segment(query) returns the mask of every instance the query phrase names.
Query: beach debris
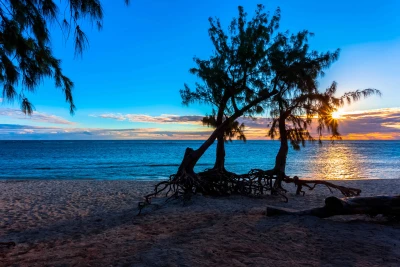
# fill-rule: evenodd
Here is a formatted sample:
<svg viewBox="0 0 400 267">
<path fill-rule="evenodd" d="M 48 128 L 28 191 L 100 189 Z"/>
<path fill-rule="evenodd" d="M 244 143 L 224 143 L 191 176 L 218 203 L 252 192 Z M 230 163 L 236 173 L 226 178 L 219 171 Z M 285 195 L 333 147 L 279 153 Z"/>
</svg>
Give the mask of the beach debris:
<svg viewBox="0 0 400 267">
<path fill-rule="evenodd" d="M 325 218 L 337 215 L 347 215 L 364 214 L 374 216 L 381 214 L 388 217 L 400 216 L 400 195 L 395 196 L 383 196 L 361 197 L 339 198 L 331 196 L 325 199 L 325 206 L 301 211 L 292 211 L 287 209 L 272 207 L 271 206 L 266 208 L 266 215 L 269 216 L 286 215 L 315 216 L 321 218 Z"/>
</svg>

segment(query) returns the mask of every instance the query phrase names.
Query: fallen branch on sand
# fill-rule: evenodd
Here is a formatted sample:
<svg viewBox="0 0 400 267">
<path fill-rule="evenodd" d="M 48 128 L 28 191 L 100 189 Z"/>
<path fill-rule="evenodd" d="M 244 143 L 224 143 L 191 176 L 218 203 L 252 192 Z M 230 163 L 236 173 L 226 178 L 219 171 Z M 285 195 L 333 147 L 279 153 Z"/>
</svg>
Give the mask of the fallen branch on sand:
<svg viewBox="0 0 400 267">
<path fill-rule="evenodd" d="M 363 197 L 342 198 L 342 199 L 334 197 L 329 197 L 325 199 L 325 206 L 308 210 L 298 211 L 289 211 L 285 209 L 271 207 L 267 207 L 266 212 L 266 216 L 289 215 L 304 215 L 315 216 L 321 218 L 325 218 L 337 215 L 343 215 L 366 214 L 371 216 L 375 216 L 379 214 L 386 216 L 400 216 L 400 195 L 395 196 L 385 196 Z"/>
</svg>

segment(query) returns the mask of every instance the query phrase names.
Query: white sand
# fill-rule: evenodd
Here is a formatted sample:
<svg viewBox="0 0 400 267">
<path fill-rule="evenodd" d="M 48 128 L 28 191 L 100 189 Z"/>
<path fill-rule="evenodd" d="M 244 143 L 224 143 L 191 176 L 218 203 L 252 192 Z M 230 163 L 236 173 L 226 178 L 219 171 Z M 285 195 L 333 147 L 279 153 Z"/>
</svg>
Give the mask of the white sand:
<svg viewBox="0 0 400 267">
<path fill-rule="evenodd" d="M 14 265 L 31 266 L 55 265 L 104 266 L 116 265 L 131 266 L 286 266 L 310 265 L 315 266 L 400 266 L 400 223 L 390 222 L 381 217 L 373 218 L 366 216 L 343 216 L 326 219 L 307 217 L 287 216 L 267 218 L 263 213 L 267 205 L 298 209 L 305 209 L 323 205 L 324 198 L 331 195 L 328 189 L 321 187 L 307 193 L 305 197 L 293 195 L 294 185 L 285 185 L 292 192 L 288 194 L 290 203 L 284 203 L 281 198 L 269 196 L 261 199 L 247 198 L 237 196 L 221 198 L 195 197 L 191 205 L 183 206 L 179 203 L 171 203 L 155 208 L 148 208 L 142 216 L 137 216 L 137 204 L 143 195 L 153 189 L 151 182 L 124 181 L 4 181 L 0 183 L 0 242 L 15 241 L 16 247 L 0 247 L 0 266 Z M 336 183 L 363 189 L 362 196 L 388 194 L 400 194 L 400 180 L 341 181 Z"/>
</svg>

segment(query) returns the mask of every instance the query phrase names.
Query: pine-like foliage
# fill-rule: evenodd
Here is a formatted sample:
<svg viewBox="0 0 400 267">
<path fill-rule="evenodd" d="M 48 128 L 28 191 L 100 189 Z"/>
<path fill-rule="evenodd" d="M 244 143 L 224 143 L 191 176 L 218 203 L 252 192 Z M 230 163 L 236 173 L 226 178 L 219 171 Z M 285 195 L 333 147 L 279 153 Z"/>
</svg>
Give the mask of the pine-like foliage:
<svg viewBox="0 0 400 267">
<path fill-rule="evenodd" d="M 349 104 L 362 98 L 375 94 L 380 95 L 380 90 L 372 89 L 359 90 L 347 93 L 340 97 L 335 97 L 336 89 L 336 85 L 335 81 L 325 92 L 319 92 L 317 79 L 324 75 L 324 69 L 328 68 L 339 57 L 339 49 L 334 52 L 319 53 L 309 49 L 308 39 L 313 35 L 307 31 L 302 31 L 295 35 L 283 34 L 278 35 L 275 43 L 271 50 L 270 56 L 272 64 L 272 69 L 276 72 L 279 79 L 278 89 L 279 93 L 274 96 L 269 106 L 272 122 L 268 135 L 272 138 L 278 137 L 285 142 L 288 141 L 296 151 L 300 149 L 300 145 L 304 145 L 307 140 L 312 141 L 316 139 L 311 135 L 309 128 L 313 121 L 317 123 L 318 138 L 320 141 L 324 130 L 328 131 L 333 139 L 340 138 L 340 134 L 338 130 L 338 121 L 332 118 L 332 113 L 345 104 Z"/>
<path fill-rule="evenodd" d="M 240 140 L 246 142 L 247 140 L 244 130 L 245 130 L 245 124 L 236 120 L 232 122 L 224 129 L 224 142 L 231 141 L 236 137 L 237 140 Z M 204 117 L 203 116 L 202 122 L 204 126 L 213 127 L 211 128 L 216 128 L 220 125 L 217 121 L 217 117 L 215 113 L 212 114 Z M 224 120 L 223 118 L 222 123 L 227 117 L 228 116 L 224 115 Z M 214 109 L 213 112 L 215 112 Z"/>
<path fill-rule="evenodd" d="M 34 92 L 45 77 L 54 79 L 55 86 L 62 89 L 65 95 L 66 102 L 69 103 L 71 115 L 75 109 L 72 93 L 73 83 L 61 70 L 61 60 L 52 55 L 49 25 L 54 24 L 59 26 L 65 38 L 73 37 L 75 48 L 75 55 L 80 55 L 88 46 L 88 39 L 81 26 L 82 22 L 88 20 L 100 30 L 102 26 L 103 11 L 100 0 L 68 0 L 64 1 L 42 0 L 0 0 L 0 82 L 3 87 L 3 98 L 11 102 L 18 98 L 20 102 L 22 111 L 26 114 L 31 114 L 34 108 L 25 95 L 26 92 Z M 129 0 L 124 0 L 127 5 Z"/>
<path fill-rule="evenodd" d="M 238 7 L 239 14 L 238 18 L 234 18 L 230 24 L 228 32 L 224 31 L 219 19 L 209 18 L 210 26 L 209 35 L 214 47 L 214 53 L 207 61 L 195 57 L 194 60 L 197 66 L 191 69 L 191 73 L 197 75 L 204 83 L 195 85 L 195 90 L 191 90 L 187 84 L 180 92 L 183 104 L 187 105 L 195 102 L 208 104 L 212 106 L 212 113 L 203 118 L 204 125 L 216 128 L 232 115 L 265 91 L 271 91 L 271 77 L 265 75 L 270 66 L 267 56 L 275 30 L 279 27 L 280 13 L 279 7 L 273 16 L 265 13 L 263 5 L 258 5 L 254 17 L 247 21 L 247 14 L 241 6 Z M 230 140 L 235 136 L 241 140 L 245 140 L 244 125 L 234 120 L 224 131 L 224 140 Z M 256 105 L 245 114 L 250 116 L 256 112 L 260 113 L 264 110 L 261 105 Z"/>
</svg>

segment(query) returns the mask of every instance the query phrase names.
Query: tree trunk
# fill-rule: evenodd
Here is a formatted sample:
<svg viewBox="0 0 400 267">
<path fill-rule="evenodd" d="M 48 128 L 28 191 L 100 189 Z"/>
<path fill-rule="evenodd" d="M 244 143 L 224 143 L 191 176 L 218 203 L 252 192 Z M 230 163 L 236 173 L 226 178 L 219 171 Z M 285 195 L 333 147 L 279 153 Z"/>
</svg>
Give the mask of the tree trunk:
<svg viewBox="0 0 400 267">
<path fill-rule="evenodd" d="M 217 136 L 217 138 L 216 157 L 214 166 L 213 170 L 214 170 L 218 172 L 224 172 L 225 170 L 225 148 L 224 131 Z M 227 101 L 229 100 L 229 95 L 225 95 L 222 99 L 217 115 L 216 121 L 216 125 L 217 127 L 221 125 L 223 123 L 223 119 Z"/>
<path fill-rule="evenodd" d="M 280 146 L 278 153 L 276 157 L 274 169 L 276 172 L 280 172 L 285 173 L 286 163 L 288 151 L 288 141 L 286 140 L 281 140 L 280 143 L 281 143 Z"/>
<path fill-rule="evenodd" d="M 223 135 L 221 135 L 217 137 L 216 157 L 215 163 L 213 169 L 218 171 L 221 172 L 225 172 L 225 154 L 226 156 L 225 149 L 225 140 Z"/>
<path fill-rule="evenodd" d="M 276 89 L 277 83 L 276 81 L 273 91 L 263 90 L 259 92 L 257 98 L 249 103 L 240 110 L 236 110 L 234 114 L 221 123 L 212 133 L 209 137 L 196 151 L 191 148 L 186 148 L 184 156 L 176 174 L 170 176 L 169 181 L 165 181 L 158 183 L 155 187 L 154 193 L 145 196 L 147 204 L 150 198 L 156 196 L 164 190 L 169 190 L 165 193 L 168 195 L 172 190 L 174 197 L 183 197 L 183 199 L 190 199 L 190 196 L 198 192 L 209 193 L 207 192 L 215 193 L 215 189 L 212 184 L 208 183 L 207 179 L 203 179 L 194 172 L 194 167 L 198 161 L 205 152 L 213 143 L 217 137 L 221 136 L 223 137 L 225 129 L 234 121 L 256 105 L 266 100 L 278 92 Z M 160 190 L 159 187 L 163 187 Z"/>
<path fill-rule="evenodd" d="M 266 91 L 261 94 L 247 105 L 240 110 L 236 111 L 234 114 L 219 125 L 213 132 L 210 136 L 196 151 L 191 148 L 187 148 L 183 159 L 177 173 L 179 175 L 183 173 L 187 173 L 194 174 L 194 167 L 198 161 L 205 152 L 214 142 L 217 137 L 223 135 L 226 127 L 232 122 L 241 116 L 250 109 L 256 105 L 266 100 L 277 93 L 276 84 L 271 92 Z"/>
<path fill-rule="evenodd" d="M 279 120 L 279 125 L 280 143 L 280 147 L 278 153 L 276 157 L 275 164 L 273 171 L 273 174 L 277 175 L 277 179 L 275 181 L 274 185 L 274 189 L 277 189 L 282 187 L 281 185 L 282 181 L 285 176 L 285 172 L 287 156 L 288 152 L 288 143 L 286 125 L 285 126 L 286 117 L 281 114 Z"/>
<path fill-rule="evenodd" d="M 267 207 L 267 216 L 284 215 L 304 215 L 315 216 L 320 218 L 324 218 L 338 215 L 342 215 L 365 214 L 373 216 L 380 214 L 387 216 L 400 216 L 400 195 L 396 196 L 385 196 L 363 197 L 344 198 L 340 199 L 335 197 L 330 197 L 326 198 L 324 207 L 301 211 L 290 211 L 279 208 Z"/>
</svg>

